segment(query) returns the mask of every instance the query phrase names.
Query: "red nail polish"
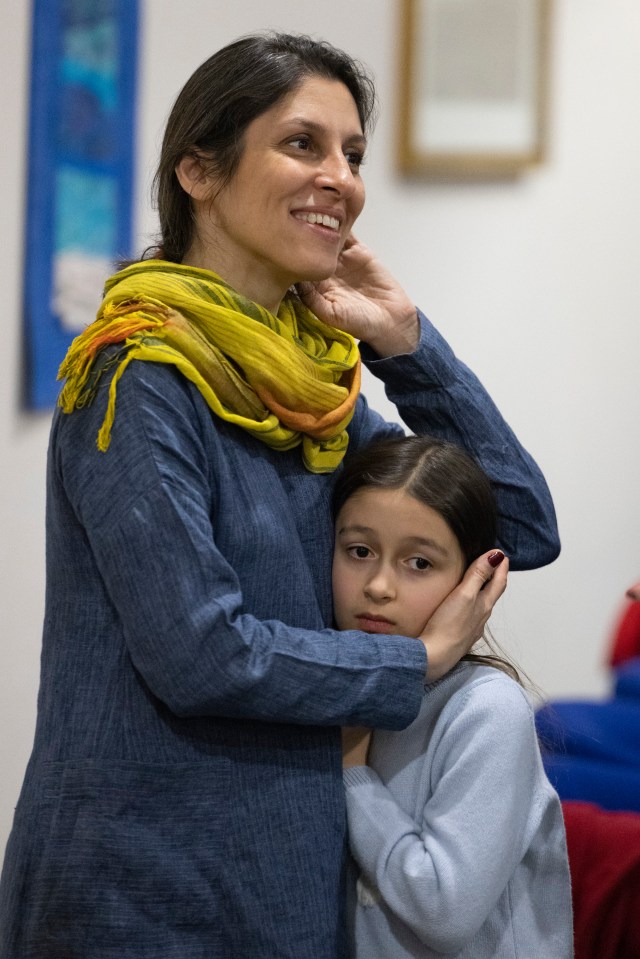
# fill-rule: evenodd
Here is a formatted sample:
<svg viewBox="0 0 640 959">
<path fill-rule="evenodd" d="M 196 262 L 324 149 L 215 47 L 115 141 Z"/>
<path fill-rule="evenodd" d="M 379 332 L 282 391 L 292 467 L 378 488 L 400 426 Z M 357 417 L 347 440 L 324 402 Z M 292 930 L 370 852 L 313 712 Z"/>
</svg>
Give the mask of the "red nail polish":
<svg viewBox="0 0 640 959">
<path fill-rule="evenodd" d="M 495 569 L 505 559 L 504 555 L 505 554 L 498 550 L 491 553 L 488 557 L 488 561 L 491 566 Z"/>
</svg>

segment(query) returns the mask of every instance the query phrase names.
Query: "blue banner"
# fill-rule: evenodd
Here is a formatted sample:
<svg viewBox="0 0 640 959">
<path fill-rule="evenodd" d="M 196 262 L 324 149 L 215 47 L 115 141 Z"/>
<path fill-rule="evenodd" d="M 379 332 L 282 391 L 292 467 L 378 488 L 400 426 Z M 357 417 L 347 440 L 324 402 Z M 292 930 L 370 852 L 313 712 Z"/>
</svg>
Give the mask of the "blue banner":
<svg viewBox="0 0 640 959">
<path fill-rule="evenodd" d="M 60 385 L 56 380 L 58 368 L 72 339 L 94 319 L 104 283 L 119 260 L 131 256 L 138 15 L 138 0 L 34 0 L 33 11 L 29 160 L 24 287 L 26 362 L 26 405 L 33 409 L 46 409 L 55 404 Z"/>
</svg>

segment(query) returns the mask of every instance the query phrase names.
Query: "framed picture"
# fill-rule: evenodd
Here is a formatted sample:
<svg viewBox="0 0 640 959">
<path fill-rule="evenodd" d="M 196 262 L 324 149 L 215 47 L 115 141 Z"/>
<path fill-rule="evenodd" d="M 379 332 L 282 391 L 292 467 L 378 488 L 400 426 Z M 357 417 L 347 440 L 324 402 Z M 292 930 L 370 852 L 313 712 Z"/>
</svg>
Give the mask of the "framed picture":
<svg viewBox="0 0 640 959">
<path fill-rule="evenodd" d="M 477 178 L 515 175 L 545 158 L 545 118 L 548 94 L 549 38 L 552 0 L 400 0 L 402 14 L 400 59 L 399 166 L 403 173 L 429 176 Z"/>
</svg>

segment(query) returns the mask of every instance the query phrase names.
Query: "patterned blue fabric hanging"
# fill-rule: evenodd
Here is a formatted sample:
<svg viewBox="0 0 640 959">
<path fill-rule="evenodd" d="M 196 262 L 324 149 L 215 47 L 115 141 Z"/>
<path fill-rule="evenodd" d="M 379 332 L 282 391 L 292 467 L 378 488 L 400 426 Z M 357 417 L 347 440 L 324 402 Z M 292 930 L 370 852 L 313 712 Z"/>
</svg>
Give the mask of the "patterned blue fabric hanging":
<svg viewBox="0 0 640 959">
<path fill-rule="evenodd" d="M 54 406 L 58 392 L 57 369 L 73 338 L 95 317 L 105 278 L 113 272 L 115 261 L 130 256 L 132 240 L 132 189 L 134 160 L 138 0 L 34 0 L 33 17 L 28 189 L 24 277 L 25 355 L 25 405 L 35 410 Z"/>
</svg>

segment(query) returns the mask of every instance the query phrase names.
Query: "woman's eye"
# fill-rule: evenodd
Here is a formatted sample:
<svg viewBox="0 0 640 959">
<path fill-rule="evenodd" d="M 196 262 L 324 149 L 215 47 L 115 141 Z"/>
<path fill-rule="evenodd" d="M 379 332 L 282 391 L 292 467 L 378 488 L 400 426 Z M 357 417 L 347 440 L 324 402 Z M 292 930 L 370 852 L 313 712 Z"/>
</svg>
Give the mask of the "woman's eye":
<svg viewBox="0 0 640 959">
<path fill-rule="evenodd" d="M 307 136 L 301 136 L 303 135 L 292 138 L 289 142 L 290 145 L 294 146 L 299 149 L 304 150 L 309 150 L 311 145 L 310 140 Z"/>
<path fill-rule="evenodd" d="M 414 557 L 409 560 L 409 564 L 412 569 L 419 571 L 423 571 L 428 569 L 431 567 L 431 563 L 427 559 L 423 557 Z"/>
<path fill-rule="evenodd" d="M 345 153 L 345 156 L 350 166 L 351 166 L 357 169 L 363 165 L 364 161 L 364 155 L 361 151 L 355 150 L 350 150 Z"/>
</svg>

